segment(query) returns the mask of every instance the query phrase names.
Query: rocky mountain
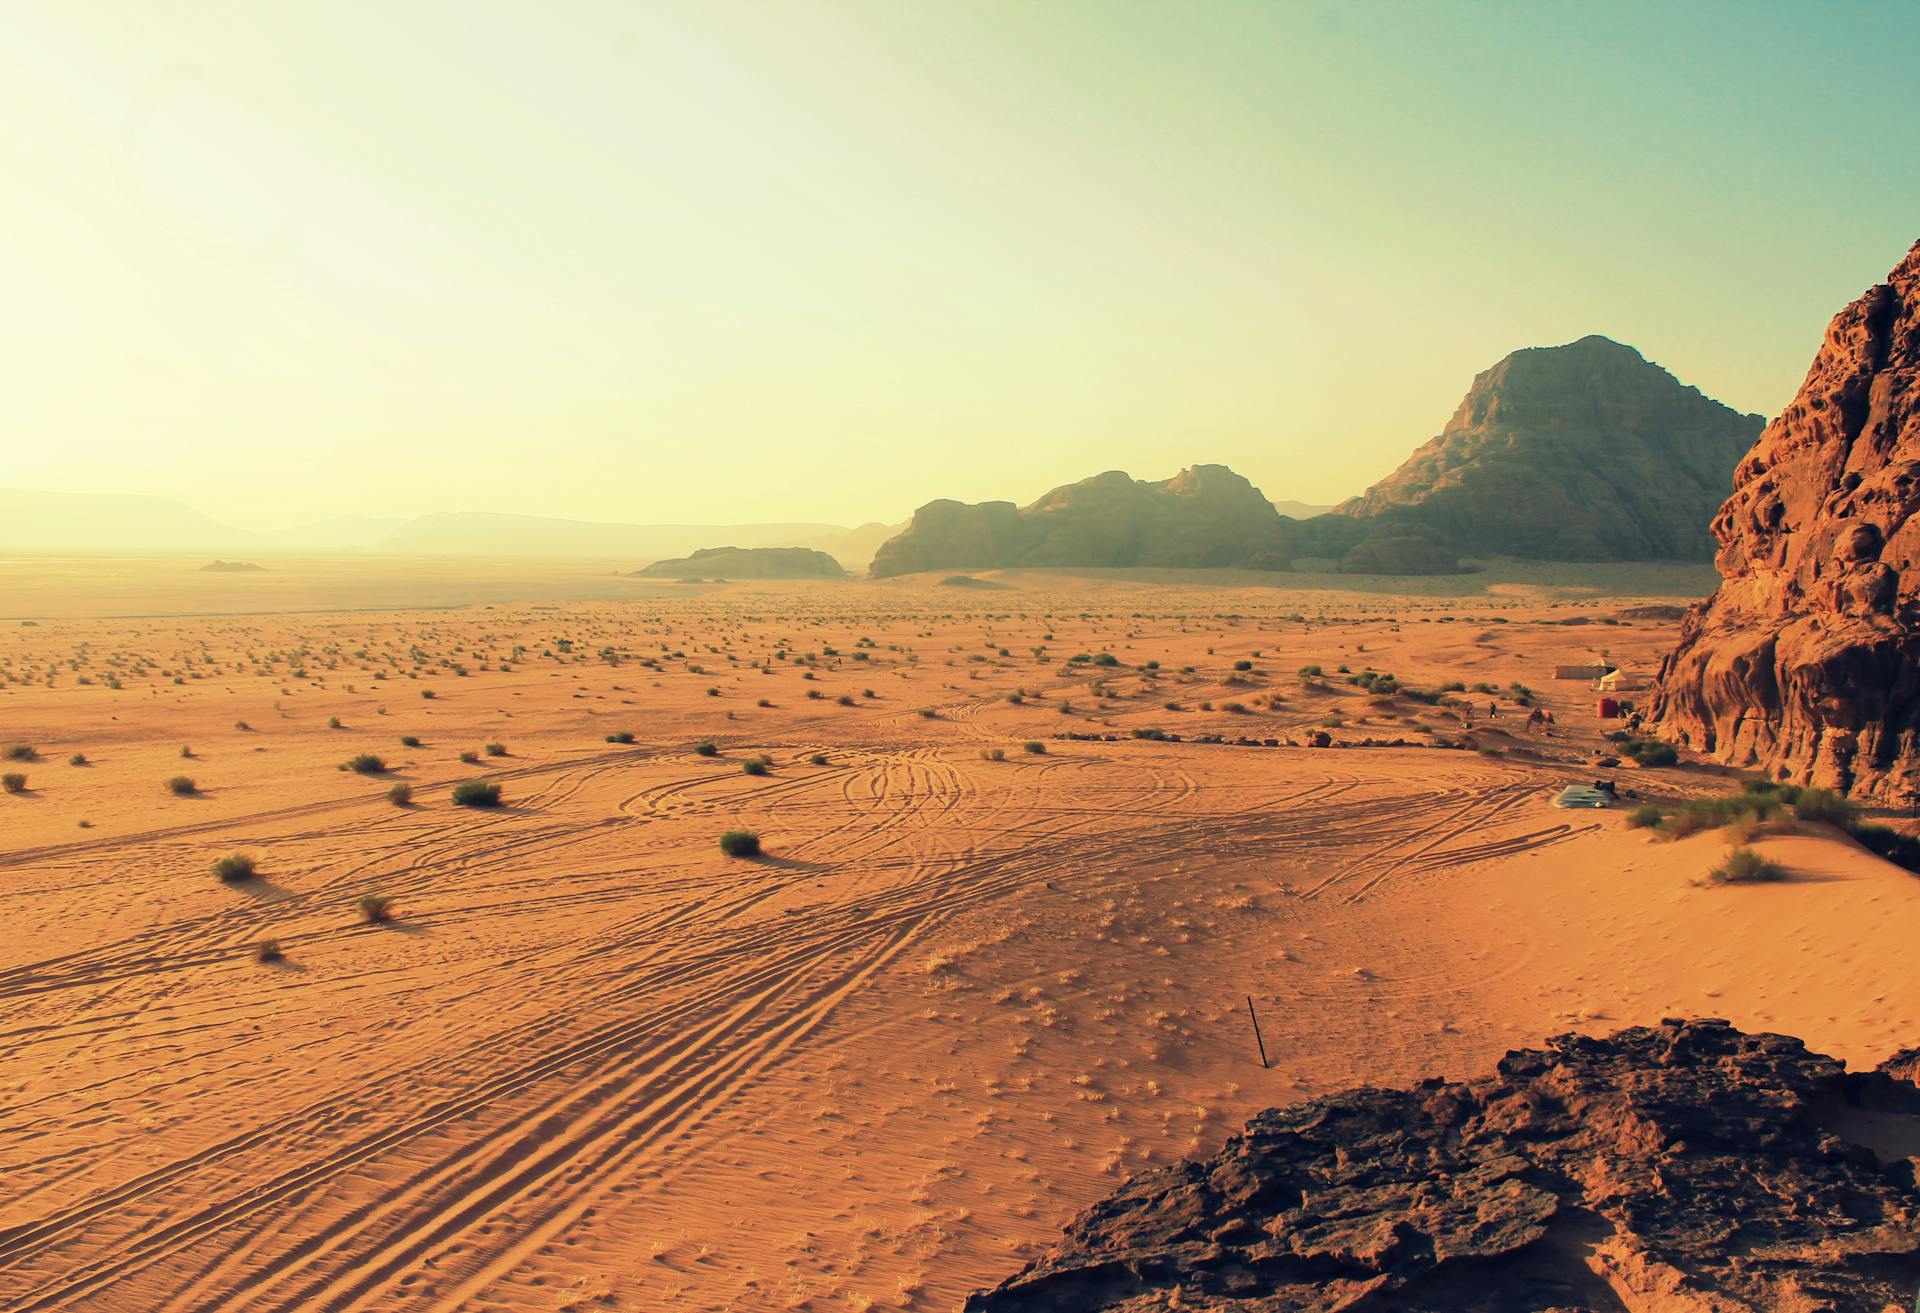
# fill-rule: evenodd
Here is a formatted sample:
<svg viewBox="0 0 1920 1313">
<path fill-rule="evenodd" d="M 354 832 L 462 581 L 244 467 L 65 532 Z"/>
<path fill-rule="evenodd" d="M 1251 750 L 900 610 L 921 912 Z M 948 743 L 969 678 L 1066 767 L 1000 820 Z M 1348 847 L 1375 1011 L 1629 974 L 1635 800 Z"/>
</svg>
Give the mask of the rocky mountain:
<svg viewBox="0 0 1920 1313">
<path fill-rule="evenodd" d="M 1920 243 L 1890 274 L 1833 318 L 1800 391 L 1739 466 L 1733 493 L 1712 523 L 1722 584 L 1684 621 L 1677 649 L 1664 664 L 1653 718 L 1666 734 L 1730 763 L 1761 767 L 1778 776 L 1906 805 L 1920 794 Z"/>
<path fill-rule="evenodd" d="M 826 553 L 805 548 L 743 548 L 728 546 L 699 549 L 687 556 L 659 561 L 633 573 L 637 577 L 653 578 L 754 579 L 845 579 L 847 573 L 834 558 Z"/>
<path fill-rule="evenodd" d="M 1589 336 L 1563 346 L 1518 350 L 1478 376 L 1441 434 L 1418 449 L 1396 472 L 1341 508 L 1342 514 L 1375 523 L 1370 538 L 1414 533 L 1464 554 L 1564 560 L 1708 559 L 1713 550 L 1707 527 L 1730 486 L 1732 471 L 1762 428 L 1761 416 L 1740 414 L 1688 387 L 1632 349 L 1603 337 Z"/>
<path fill-rule="evenodd" d="M 1072 1221 L 1062 1242 L 1005 1284 L 967 1300 L 968 1313 L 1082 1313 L 1182 1309 L 1272 1313 L 1623 1313 L 1628 1310 L 1906 1311 L 1920 1285 L 1920 1197 L 1913 1154 L 1920 1139 L 1920 1088 L 1889 1070 L 1859 1074 L 1783 1035 L 1746 1035 L 1719 1021 L 1669 1022 L 1600 1039 L 1571 1035 L 1505 1056 L 1492 1076 L 1469 1083 L 1426 1082 L 1410 1090 L 1361 1089 L 1259 1114 L 1216 1155 L 1143 1174 Z"/>
<path fill-rule="evenodd" d="M 1054 489 L 1024 509 L 1003 501 L 967 504 L 942 499 L 921 507 L 903 532 L 881 546 L 871 571 L 878 577 L 932 570 L 1023 567 L 1221 567 L 1283 568 L 1288 560 L 1288 524 L 1252 483 L 1223 465 L 1195 465 L 1166 480 L 1145 483 L 1115 470 Z"/>
</svg>

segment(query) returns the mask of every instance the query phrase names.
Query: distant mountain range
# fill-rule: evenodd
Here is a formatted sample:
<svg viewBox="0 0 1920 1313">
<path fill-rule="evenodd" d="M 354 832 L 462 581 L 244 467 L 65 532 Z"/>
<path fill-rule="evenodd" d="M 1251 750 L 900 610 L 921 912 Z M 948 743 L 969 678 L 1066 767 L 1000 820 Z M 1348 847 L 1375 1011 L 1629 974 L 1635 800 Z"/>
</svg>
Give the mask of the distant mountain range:
<svg viewBox="0 0 1920 1313">
<path fill-rule="evenodd" d="M 704 549 L 805 548 L 857 571 L 871 561 L 874 576 L 1005 567 L 1234 567 L 1282 570 L 1301 562 L 1351 573 L 1428 574 L 1456 571 L 1459 556 L 1508 556 L 1554 560 L 1709 560 L 1714 548 L 1709 526 L 1764 421 L 1711 400 L 1626 345 L 1591 335 L 1566 345 L 1518 350 L 1476 377 L 1448 424 L 1391 475 L 1336 509 L 1269 499 L 1226 466 L 1200 464 L 1153 483 L 1114 470 L 1054 489 L 1033 503 L 930 501 L 905 525 L 867 524 L 854 528 L 807 522 L 735 525 L 639 525 L 480 512 L 437 513 L 410 519 L 341 518 L 272 533 L 241 531 L 167 498 L 0 490 L 0 551 L 131 551 L 201 553 L 348 552 L 509 557 L 570 557 L 644 564 L 684 559 Z"/>
<path fill-rule="evenodd" d="M 873 575 L 1004 567 L 1237 567 L 1281 570 L 1303 562 L 1350 573 L 1429 574 L 1456 571 L 1461 555 L 1567 560 L 1710 560 L 1710 521 L 1730 490 L 1733 470 L 1762 429 L 1761 416 L 1740 414 L 1688 387 L 1629 347 L 1592 335 L 1564 346 L 1519 350 L 1478 376 L 1443 432 L 1417 450 L 1395 473 L 1331 513 L 1286 502 L 1306 515 L 1284 514 L 1245 479 L 1222 465 L 1196 465 L 1165 481 L 1148 483 L 1114 470 L 1053 490 L 1030 505 L 936 501 L 920 508 L 902 533 L 878 549 Z"/>
<path fill-rule="evenodd" d="M 356 552 L 429 555 L 577 557 L 641 563 L 685 555 L 720 542 L 742 547 L 803 547 L 827 552 L 840 562 L 863 567 L 880 544 L 903 526 L 872 523 L 854 528 L 809 522 L 720 525 L 642 525 L 478 512 L 437 513 L 409 519 L 343 517 L 285 530 L 251 531 L 226 525 L 174 499 L 134 495 L 69 493 L 0 489 L 0 552 L 99 551 L 190 553 Z"/>
</svg>

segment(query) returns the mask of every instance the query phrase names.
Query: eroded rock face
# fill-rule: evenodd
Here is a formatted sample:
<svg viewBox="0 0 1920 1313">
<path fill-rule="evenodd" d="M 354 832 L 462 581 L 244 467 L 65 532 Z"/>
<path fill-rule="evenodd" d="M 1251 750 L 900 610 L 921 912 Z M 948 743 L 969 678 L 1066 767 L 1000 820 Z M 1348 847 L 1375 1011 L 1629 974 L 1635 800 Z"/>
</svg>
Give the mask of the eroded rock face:
<svg viewBox="0 0 1920 1313">
<path fill-rule="evenodd" d="M 1920 1089 L 1885 1072 L 1853 1074 L 1787 1036 L 1744 1034 L 1719 1021 L 1694 1021 L 1628 1030 L 1603 1040 L 1570 1035 L 1505 1057 L 1492 1077 L 1461 1085 L 1432 1081 L 1410 1090 L 1364 1089 L 1260 1114 L 1216 1156 L 1143 1174 L 1072 1221 L 1061 1244 L 1003 1285 L 968 1300 L 968 1313 L 1052 1313 L 1183 1308 L 1290 1313 L 1577 1313 L 1909 1310 L 1920 1283 L 1920 1195 L 1911 1154 L 1920 1138 Z"/>
<path fill-rule="evenodd" d="M 1666 735 L 1733 764 L 1762 767 L 1780 777 L 1904 805 L 1920 787 L 1920 281 L 1920 279 L 1920 244 L 1882 283 L 1836 315 L 1796 398 L 1769 426 L 1736 473 L 1734 492 L 1713 521 L 1722 585 L 1687 617 L 1677 649 L 1665 662 L 1654 718 Z"/>
<path fill-rule="evenodd" d="M 1374 538 L 1417 532 L 1463 554 L 1571 560 L 1709 559 L 1714 551 L 1707 525 L 1728 491 L 1733 470 L 1762 428 L 1761 416 L 1741 414 L 1681 383 L 1633 349 L 1598 335 L 1565 345 L 1516 351 L 1478 376 L 1441 434 L 1417 450 L 1396 472 L 1341 508 L 1341 513 L 1378 523 Z"/>
</svg>

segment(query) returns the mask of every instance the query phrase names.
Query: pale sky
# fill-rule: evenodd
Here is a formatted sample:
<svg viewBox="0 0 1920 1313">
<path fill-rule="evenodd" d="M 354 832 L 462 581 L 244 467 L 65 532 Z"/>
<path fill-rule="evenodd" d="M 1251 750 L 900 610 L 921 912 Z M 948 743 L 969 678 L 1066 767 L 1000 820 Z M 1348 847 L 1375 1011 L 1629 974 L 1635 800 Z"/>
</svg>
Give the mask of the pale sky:
<svg viewBox="0 0 1920 1313">
<path fill-rule="evenodd" d="M 1822 4 L 1129 3 L 1125 0 L 751 0 L 327 3 L 0 0 L 0 486 L 165 494 L 248 528 L 334 516 L 476 509 L 626 521 L 896 520 L 933 497 L 1030 499 L 1051 486 L 1116 466 L 1155 479 L 1197 460 L 1232 464 L 1275 498 L 1332 503 L 1385 474 L 1442 425 L 1475 373 L 1515 348 L 1606 333 L 1737 408 L 1772 414 L 1796 389 L 1828 318 L 1920 239 L 1919 85 L 1920 7 Z"/>
</svg>

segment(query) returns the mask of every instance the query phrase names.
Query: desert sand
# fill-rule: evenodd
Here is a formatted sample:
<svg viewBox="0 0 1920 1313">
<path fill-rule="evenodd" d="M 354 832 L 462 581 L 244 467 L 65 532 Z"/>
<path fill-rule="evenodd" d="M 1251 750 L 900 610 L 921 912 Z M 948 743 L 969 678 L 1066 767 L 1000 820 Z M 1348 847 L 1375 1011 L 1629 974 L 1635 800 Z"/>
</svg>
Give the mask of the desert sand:
<svg viewBox="0 0 1920 1313">
<path fill-rule="evenodd" d="M 1791 878 L 1748 888 L 1704 885 L 1727 836 L 1664 841 L 1626 825 L 1626 809 L 1559 811 L 1553 794 L 1602 773 L 1657 800 L 1728 791 L 1739 778 L 1719 766 L 1598 770 L 1594 691 L 1552 672 L 1602 651 L 1627 669 L 1652 670 L 1676 625 L 1620 612 L 1690 596 L 1675 578 L 1528 571 L 1418 581 L 1419 594 L 1295 577 L 987 574 L 988 590 L 911 577 L 879 584 L 653 586 L 602 576 L 471 578 L 455 608 L 393 611 L 440 586 L 400 572 L 372 591 L 346 566 L 201 576 L 196 565 L 72 561 L 12 594 L 0 640 L 0 744 L 30 746 L 24 791 L 0 796 L 0 1254 L 0 1306 L 12 1310 L 948 1309 L 1041 1250 L 1071 1215 L 1139 1168 L 1210 1150 L 1257 1109 L 1355 1085 L 1474 1075 L 1505 1050 L 1549 1036 L 1702 1014 L 1789 1033 L 1863 1067 L 1916 1040 L 1920 881 L 1817 825 L 1757 840 Z M 1486 683 L 1471 731 L 1450 708 L 1348 685 L 1340 669 L 1390 671 L 1413 690 Z M 479 778 L 503 787 L 497 810 L 450 806 L 452 785 Z M 1554 734 L 1528 734 L 1514 684 L 1555 714 Z M 762 857 L 728 858 L 716 841 L 738 826 L 760 833 Z M 230 853 L 254 857 L 257 878 L 223 883 L 211 867 Z M 364 896 L 391 898 L 391 922 L 367 923 Z M 340 769 L 360 753 L 384 760 L 374 775 Z"/>
</svg>

